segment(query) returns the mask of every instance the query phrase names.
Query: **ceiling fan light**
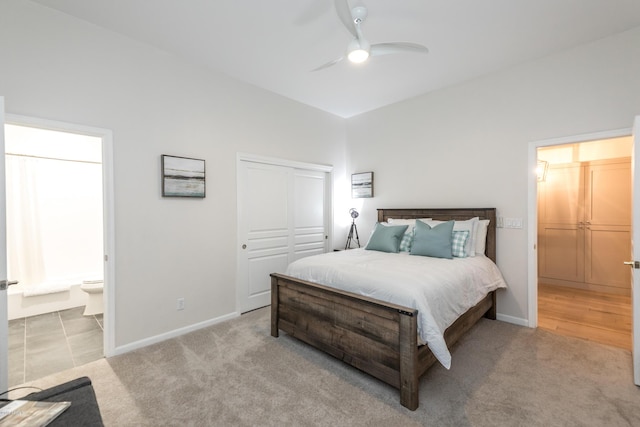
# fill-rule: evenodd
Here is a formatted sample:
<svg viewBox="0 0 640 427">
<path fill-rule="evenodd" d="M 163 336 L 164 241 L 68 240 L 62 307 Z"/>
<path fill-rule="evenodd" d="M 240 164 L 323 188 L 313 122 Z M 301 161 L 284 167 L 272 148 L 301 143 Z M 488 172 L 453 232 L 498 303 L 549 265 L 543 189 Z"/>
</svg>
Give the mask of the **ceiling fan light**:
<svg viewBox="0 0 640 427">
<path fill-rule="evenodd" d="M 353 63 L 361 63 L 367 60 L 369 56 L 369 52 L 367 50 L 360 48 L 353 50 L 348 53 L 348 59 Z"/>
<path fill-rule="evenodd" d="M 363 39 L 359 40 L 355 39 L 349 43 L 347 54 L 347 58 L 353 63 L 361 63 L 367 60 L 370 55 L 369 50 L 370 46 L 368 42 Z"/>
</svg>

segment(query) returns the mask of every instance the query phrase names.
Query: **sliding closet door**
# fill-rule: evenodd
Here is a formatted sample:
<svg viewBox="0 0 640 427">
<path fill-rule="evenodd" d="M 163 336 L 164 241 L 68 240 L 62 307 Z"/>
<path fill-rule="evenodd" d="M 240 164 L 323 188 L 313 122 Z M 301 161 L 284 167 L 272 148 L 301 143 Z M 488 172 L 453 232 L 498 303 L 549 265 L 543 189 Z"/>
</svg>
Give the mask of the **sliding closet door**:
<svg viewBox="0 0 640 427">
<path fill-rule="evenodd" d="M 283 273 L 291 261 L 307 256 L 322 253 L 327 250 L 328 208 L 328 186 L 327 171 L 306 169 L 283 165 L 243 160 L 238 160 L 238 171 L 238 311 L 243 312 L 270 305 L 270 273 Z"/>
<path fill-rule="evenodd" d="M 289 253 L 291 206 L 289 202 L 291 171 L 285 168 L 257 163 L 239 162 L 242 169 L 239 175 L 239 198 L 239 226 L 241 246 L 239 262 L 240 311 L 244 312 L 270 304 L 270 281 L 269 274 L 273 272 L 283 272 L 288 265 Z"/>
<path fill-rule="evenodd" d="M 294 226 L 294 239 L 292 247 L 291 261 L 308 256 L 326 252 L 327 248 L 326 220 L 328 216 L 325 211 L 328 204 L 325 199 L 327 193 L 325 172 L 295 169 L 293 173 L 294 185 L 294 214 L 293 218 Z"/>
</svg>

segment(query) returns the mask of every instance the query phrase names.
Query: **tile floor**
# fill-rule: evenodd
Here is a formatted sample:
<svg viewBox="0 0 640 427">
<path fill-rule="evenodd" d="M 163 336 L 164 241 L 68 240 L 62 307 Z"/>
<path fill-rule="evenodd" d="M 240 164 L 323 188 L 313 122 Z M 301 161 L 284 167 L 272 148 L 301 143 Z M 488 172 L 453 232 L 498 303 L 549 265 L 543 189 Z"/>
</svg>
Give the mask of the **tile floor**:
<svg viewBox="0 0 640 427">
<path fill-rule="evenodd" d="M 9 387 L 14 386 L 93 361 L 103 357 L 103 318 L 102 314 L 94 316 L 83 316 L 84 306 L 25 318 L 9 320 Z"/>
</svg>

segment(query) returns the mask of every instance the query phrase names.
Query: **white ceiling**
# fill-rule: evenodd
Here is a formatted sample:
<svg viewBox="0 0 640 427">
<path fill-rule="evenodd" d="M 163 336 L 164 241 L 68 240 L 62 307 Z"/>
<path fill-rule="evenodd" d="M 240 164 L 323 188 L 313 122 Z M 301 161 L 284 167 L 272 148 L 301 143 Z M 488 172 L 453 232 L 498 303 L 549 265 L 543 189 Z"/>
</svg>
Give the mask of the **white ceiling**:
<svg viewBox="0 0 640 427">
<path fill-rule="evenodd" d="M 399 41 L 419 43 L 429 47 L 429 55 L 404 54 L 373 57 L 366 64 L 354 65 L 344 61 L 330 68 L 314 72 L 309 71 L 342 55 L 351 37 L 336 15 L 333 0 L 33 0 L 39 3 L 176 54 L 185 59 L 214 69 L 259 87 L 346 118 L 428 92 L 640 26 L 640 0 L 382 0 L 350 1 L 351 6 L 364 3 L 370 13 L 363 27 L 365 37 L 372 43 Z"/>
</svg>

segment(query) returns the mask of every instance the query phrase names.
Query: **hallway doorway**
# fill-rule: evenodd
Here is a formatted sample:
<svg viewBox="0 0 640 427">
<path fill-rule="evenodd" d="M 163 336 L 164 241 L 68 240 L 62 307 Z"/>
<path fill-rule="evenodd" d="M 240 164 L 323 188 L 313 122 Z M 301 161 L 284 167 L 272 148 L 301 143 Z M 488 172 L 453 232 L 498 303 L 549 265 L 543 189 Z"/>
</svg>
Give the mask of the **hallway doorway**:
<svg viewBox="0 0 640 427">
<path fill-rule="evenodd" d="M 608 139 L 537 148 L 538 165 L 537 233 L 538 259 L 538 327 L 555 333 L 576 337 L 631 350 L 631 308 L 630 269 L 622 263 L 629 258 L 631 234 L 631 161 L 632 137 L 619 137 Z"/>
</svg>

